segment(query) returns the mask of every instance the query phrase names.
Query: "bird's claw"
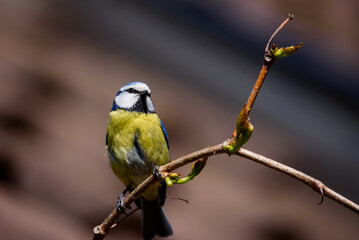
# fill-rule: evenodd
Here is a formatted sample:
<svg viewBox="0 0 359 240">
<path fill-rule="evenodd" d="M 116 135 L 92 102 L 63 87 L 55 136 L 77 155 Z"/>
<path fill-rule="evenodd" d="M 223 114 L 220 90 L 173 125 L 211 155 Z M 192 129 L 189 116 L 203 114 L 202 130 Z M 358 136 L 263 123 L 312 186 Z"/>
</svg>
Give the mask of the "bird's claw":
<svg viewBox="0 0 359 240">
<path fill-rule="evenodd" d="M 118 197 L 117 202 L 117 210 L 126 215 L 127 215 L 125 211 L 128 209 L 131 209 L 131 207 L 125 207 L 123 203 L 124 195 L 122 192 Z"/>
<path fill-rule="evenodd" d="M 158 165 L 154 166 L 153 171 L 153 178 L 159 181 L 160 182 L 164 181 L 163 180 L 161 176 L 161 171 L 160 171 L 158 166 L 156 166 Z"/>
</svg>

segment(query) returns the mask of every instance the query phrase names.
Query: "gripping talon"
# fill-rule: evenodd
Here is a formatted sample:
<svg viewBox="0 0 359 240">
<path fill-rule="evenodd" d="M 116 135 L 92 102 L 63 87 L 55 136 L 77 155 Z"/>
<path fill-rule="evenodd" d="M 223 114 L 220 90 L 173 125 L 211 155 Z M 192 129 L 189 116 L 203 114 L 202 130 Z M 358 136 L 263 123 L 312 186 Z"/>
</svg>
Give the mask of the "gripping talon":
<svg viewBox="0 0 359 240">
<path fill-rule="evenodd" d="M 126 216 L 129 215 L 125 212 L 127 209 L 131 209 L 131 207 L 128 207 L 128 208 L 124 206 L 123 201 L 124 197 L 124 193 L 122 193 L 118 196 L 117 203 L 117 210 L 126 215 Z"/>
<path fill-rule="evenodd" d="M 161 177 L 161 171 L 160 171 L 158 166 L 156 166 L 158 165 L 154 166 L 153 171 L 153 177 L 160 182 L 161 182 L 163 181 Z"/>
</svg>

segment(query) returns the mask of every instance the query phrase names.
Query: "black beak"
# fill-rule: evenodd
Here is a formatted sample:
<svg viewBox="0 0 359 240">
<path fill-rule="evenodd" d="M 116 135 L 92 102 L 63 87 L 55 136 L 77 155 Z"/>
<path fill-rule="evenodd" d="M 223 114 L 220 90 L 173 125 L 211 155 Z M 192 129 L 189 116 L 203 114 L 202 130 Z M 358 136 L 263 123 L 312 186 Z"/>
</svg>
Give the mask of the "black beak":
<svg viewBox="0 0 359 240">
<path fill-rule="evenodd" d="M 148 91 L 144 90 L 146 91 L 143 91 L 139 92 L 139 95 L 142 97 L 148 95 Z"/>
</svg>

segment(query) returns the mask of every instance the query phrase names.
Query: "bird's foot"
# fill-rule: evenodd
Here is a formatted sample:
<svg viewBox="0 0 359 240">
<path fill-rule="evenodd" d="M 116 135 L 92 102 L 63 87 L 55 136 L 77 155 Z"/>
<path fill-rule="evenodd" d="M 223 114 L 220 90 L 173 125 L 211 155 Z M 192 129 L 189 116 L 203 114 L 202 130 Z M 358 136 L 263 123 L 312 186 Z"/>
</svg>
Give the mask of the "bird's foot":
<svg viewBox="0 0 359 240">
<path fill-rule="evenodd" d="M 124 193 L 122 193 L 118 196 L 117 203 L 117 210 L 126 215 L 127 217 L 127 213 L 125 212 L 127 209 L 131 209 L 131 207 L 125 207 L 123 203 L 124 195 Z"/>
<path fill-rule="evenodd" d="M 159 169 L 160 168 L 156 165 L 155 167 L 154 165 L 153 172 L 153 178 L 160 182 L 164 181 L 163 180 L 161 176 L 162 173 L 161 172 Z"/>
</svg>

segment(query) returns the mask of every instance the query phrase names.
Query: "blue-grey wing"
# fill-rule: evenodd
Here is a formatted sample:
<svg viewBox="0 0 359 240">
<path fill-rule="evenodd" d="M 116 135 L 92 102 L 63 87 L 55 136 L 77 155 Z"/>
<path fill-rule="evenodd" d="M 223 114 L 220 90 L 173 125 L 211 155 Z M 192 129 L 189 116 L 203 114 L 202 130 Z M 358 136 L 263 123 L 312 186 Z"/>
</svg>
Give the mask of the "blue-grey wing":
<svg viewBox="0 0 359 240">
<path fill-rule="evenodd" d="M 168 149 L 169 149 L 169 145 L 168 136 L 164 126 L 163 122 L 160 120 L 162 132 L 163 132 L 167 145 Z"/>
</svg>

